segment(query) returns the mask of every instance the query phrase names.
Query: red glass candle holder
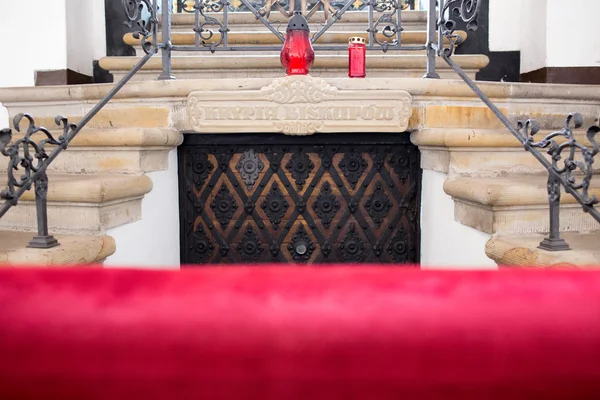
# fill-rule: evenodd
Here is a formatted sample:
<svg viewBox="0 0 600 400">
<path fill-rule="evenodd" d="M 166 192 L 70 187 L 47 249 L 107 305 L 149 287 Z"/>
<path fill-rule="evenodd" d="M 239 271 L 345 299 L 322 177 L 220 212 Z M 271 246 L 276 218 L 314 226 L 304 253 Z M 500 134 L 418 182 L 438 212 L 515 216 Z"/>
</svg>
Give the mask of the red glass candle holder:
<svg viewBox="0 0 600 400">
<path fill-rule="evenodd" d="M 307 75 L 314 61 L 314 51 L 310 40 L 308 23 L 305 17 L 299 12 L 295 12 L 288 25 L 286 33 L 286 39 L 280 55 L 281 64 L 286 68 L 287 75 Z"/>
<path fill-rule="evenodd" d="M 366 46 L 365 39 L 361 37 L 351 37 L 349 40 L 349 45 L 348 49 L 349 53 L 349 59 L 348 76 L 351 78 L 366 78 Z"/>
</svg>

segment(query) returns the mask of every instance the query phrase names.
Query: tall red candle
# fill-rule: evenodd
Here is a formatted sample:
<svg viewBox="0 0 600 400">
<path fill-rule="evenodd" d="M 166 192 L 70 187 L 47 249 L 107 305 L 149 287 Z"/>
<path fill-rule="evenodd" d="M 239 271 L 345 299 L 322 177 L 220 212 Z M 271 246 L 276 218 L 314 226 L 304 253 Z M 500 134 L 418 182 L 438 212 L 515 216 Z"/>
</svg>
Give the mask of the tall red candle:
<svg viewBox="0 0 600 400">
<path fill-rule="evenodd" d="M 351 78 L 362 78 L 366 77 L 366 46 L 365 39 L 361 37 L 351 37 L 349 40 L 349 45 L 348 49 L 349 53 L 349 59 L 348 76 Z"/>
</svg>

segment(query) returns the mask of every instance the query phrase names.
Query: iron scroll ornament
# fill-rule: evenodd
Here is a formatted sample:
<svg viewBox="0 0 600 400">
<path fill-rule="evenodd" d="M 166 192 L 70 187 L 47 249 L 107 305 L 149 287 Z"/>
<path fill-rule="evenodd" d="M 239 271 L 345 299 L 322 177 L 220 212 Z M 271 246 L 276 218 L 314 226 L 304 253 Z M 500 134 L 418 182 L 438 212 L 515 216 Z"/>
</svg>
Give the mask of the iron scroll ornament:
<svg viewBox="0 0 600 400">
<path fill-rule="evenodd" d="M 157 15 L 158 7 L 157 3 L 150 0 L 123 0 L 123 5 L 127 19 L 124 24 L 130 28 L 136 27 L 132 34 L 135 39 L 141 39 L 141 47 L 146 54 L 155 53 L 158 51 L 158 19 Z M 144 11 L 148 13 L 148 17 L 144 19 L 143 15 Z"/>
<path fill-rule="evenodd" d="M 296 8 L 297 0 L 269 0 L 263 1 L 247 0 L 177 0 L 177 13 L 195 14 L 193 30 L 195 34 L 195 42 L 193 46 L 171 46 L 174 51 L 181 50 L 192 51 L 207 50 L 213 53 L 218 50 L 231 50 L 243 48 L 238 46 L 230 46 L 228 39 L 229 30 L 229 12 L 249 12 L 283 43 L 285 39 L 285 33 L 280 30 L 281 21 L 272 19 L 271 11 L 276 10 L 285 18 L 289 18 Z M 310 38 L 313 45 L 336 21 L 341 20 L 344 13 L 351 10 L 360 11 L 369 10 L 370 16 L 366 30 L 369 34 L 369 39 L 368 49 L 380 48 L 385 52 L 392 49 L 397 50 L 424 50 L 427 46 L 401 46 L 401 35 L 402 30 L 400 14 L 402 10 L 415 9 L 414 1 L 397 0 L 300 0 L 300 8 L 307 19 L 311 19 L 318 10 L 323 10 L 324 20 Z M 343 50 L 346 46 L 322 45 L 318 48 Z M 265 46 L 243 46 L 244 50 L 264 50 Z M 220 13 L 220 17 L 215 16 Z"/>
<path fill-rule="evenodd" d="M 455 32 L 457 25 L 456 21 L 460 19 L 466 24 L 466 29 L 470 31 L 476 31 L 478 28 L 478 19 L 482 2 L 479 0 L 448 0 L 443 3 L 443 7 L 439 14 L 439 19 L 437 23 L 438 31 L 438 37 L 437 54 L 449 57 L 453 54 L 455 46 L 460 43 L 460 37 Z M 448 39 L 449 45 L 444 45 L 443 38 Z"/>
<path fill-rule="evenodd" d="M 12 143 L 13 138 L 11 129 L 4 129 L 0 131 L 0 154 L 10 158 L 7 169 L 8 179 L 6 188 L 0 192 L 0 198 L 11 202 L 16 205 L 19 197 L 18 188 L 30 189 L 36 178 L 45 178 L 41 176 L 34 176 L 40 171 L 45 170 L 49 156 L 45 146 L 51 145 L 58 146 L 54 151 L 65 149 L 73 132 L 77 129 L 77 125 L 68 122 L 67 118 L 60 116 L 55 117 L 56 124 L 63 127 L 63 134 L 56 139 L 46 128 L 37 126 L 32 116 L 28 114 L 19 114 L 14 117 L 13 124 L 17 132 L 21 132 L 21 125 L 24 119 L 29 123 L 24 135 Z M 43 139 L 37 142 L 31 137 L 39 133 L 43 134 Z M 19 177 L 15 176 L 15 171 L 22 171 Z"/>
<path fill-rule="evenodd" d="M 523 138 L 525 149 L 531 151 L 535 148 L 544 148 L 551 157 L 553 171 L 561 178 L 562 184 L 580 193 L 585 212 L 589 212 L 590 208 L 599 202 L 597 197 L 588 193 L 594 173 L 593 165 L 595 156 L 599 153 L 600 146 L 596 139 L 596 135 L 600 130 L 599 126 L 591 126 L 585 134 L 592 147 L 586 146 L 578 142 L 572 130 L 582 128 L 584 121 L 582 114 L 578 113 L 573 113 L 566 117 L 564 127 L 559 131 L 550 133 L 541 140 L 536 142 L 534 137 L 540 130 L 540 125 L 535 120 L 519 121 L 517 127 Z M 558 143 L 557 138 L 565 138 L 564 142 Z"/>
</svg>

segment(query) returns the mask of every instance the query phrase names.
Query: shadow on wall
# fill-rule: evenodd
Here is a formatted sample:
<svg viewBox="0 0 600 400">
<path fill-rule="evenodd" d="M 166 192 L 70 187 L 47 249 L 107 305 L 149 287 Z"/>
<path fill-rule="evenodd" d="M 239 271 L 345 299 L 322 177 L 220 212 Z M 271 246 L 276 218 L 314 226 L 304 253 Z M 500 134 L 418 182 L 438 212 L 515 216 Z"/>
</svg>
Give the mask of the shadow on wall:
<svg viewBox="0 0 600 400">
<path fill-rule="evenodd" d="M 493 81 L 520 82 L 520 51 L 511 51 L 491 52 L 489 48 L 489 1 L 485 0 L 481 2 L 480 13 L 478 19 L 478 29 L 475 31 L 468 31 L 468 39 L 456 49 L 456 54 L 483 54 L 489 57 L 489 62 L 488 66 L 480 70 L 476 75 L 476 79 L 482 81 Z M 458 18 L 457 23 L 457 30 L 466 30 L 466 24 Z"/>
<path fill-rule="evenodd" d="M 8 110 L 0 103 L 0 129 L 8 128 L 10 127 Z"/>
<path fill-rule="evenodd" d="M 134 27 L 130 28 L 125 24 L 125 17 L 122 0 L 105 0 L 106 42 L 107 56 L 135 56 L 136 53 L 133 47 L 124 43 L 123 38 L 125 34 L 134 31 Z M 110 83 L 114 81 L 112 74 L 111 74 L 99 67 L 97 59 L 95 60 L 93 68 L 94 74 L 94 83 Z"/>
</svg>

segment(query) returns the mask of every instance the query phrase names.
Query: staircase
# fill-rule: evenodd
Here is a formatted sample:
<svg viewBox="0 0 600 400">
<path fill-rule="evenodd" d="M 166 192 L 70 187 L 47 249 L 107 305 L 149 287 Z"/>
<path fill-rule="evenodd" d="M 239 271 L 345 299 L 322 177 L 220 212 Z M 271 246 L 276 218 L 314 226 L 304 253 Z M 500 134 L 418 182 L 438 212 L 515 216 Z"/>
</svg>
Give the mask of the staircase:
<svg viewBox="0 0 600 400">
<path fill-rule="evenodd" d="M 177 130 L 169 128 L 168 109 L 157 107 L 144 107 L 134 104 L 130 106 L 104 109 L 78 134 L 69 147 L 49 166 L 48 217 L 50 231 L 58 240 L 61 246 L 43 250 L 25 248 L 37 229 L 35 195 L 32 190 L 24 194 L 17 206 L 12 208 L 0 221 L 0 261 L 4 264 L 78 264 L 101 263 L 116 251 L 116 241 L 105 233 L 111 229 L 138 221 L 142 218 L 142 200 L 153 188 L 152 180 L 146 174 L 167 169 L 169 152 L 181 142 L 182 136 Z M 87 108 L 86 91 L 106 91 L 108 85 L 0 89 L 1 95 L 11 116 L 24 109 L 35 115 L 37 126 L 54 127 L 54 116 L 69 110 L 68 119 L 75 122 L 81 119 Z M 0 186 L 6 187 L 7 157 L 0 157 Z M 24 135 L 14 132 L 13 142 Z M 57 138 L 62 132 L 57 131 L 52 134 Z"/>
<path fill-rule="evenodd" d="M 26 248 L 36 228 L 35 195 L 30 191 L 0 221 L 0 262 L 4 264 L 78 264 L 101 263 L 121 246 L 110 234 L 114 229 L 144 220 L 141 203 L 154 190 L 153 174 L 174 168 L 168 157 L 182 141 L 182 132 L 189 132 L 186 111 L 187 96 L 194 91 L 204 91 L 208 100 L 214 92 L 259 90 L 283 74 L 278 51 L 240 51 L 232 52 L 174 52 L 173 60 L 174 81 L 155 81 L 161 70 L 161 58 L 157 56 L 150 60 L 134 78 L 79 134 L 68 149 L 55 160 L 49 170 L 48 216 L 50 232 L 55 234 L 62 246 L 44 250 Z M 413 109 L 409 124 L 411 139 L 420 148 L 422 169 L 444 174 L 446 180 L 442 190 L 454 200 L 454 221 L 487 235 L 485 250 L 488 257 L 499 265 L 556 266 L 586 266 L 600 263 L 600 226 L 587 215 L 569 194 L 562 194 L 561 230 L 573 250 L 549 253 L 536 247 L 548 231 L 547 172 L 499 122 L 491 112 L 440 58 L 436 59 L 441 80 L 423 80 L 427 55 L 422 51 L 369 52 L 367 56 L 367 78 L 359 80 L 346 79 L 347 51 L 318 50 L 311 75 L 326 78 L 328 83 L 343 91 L 368 91 L 405 90 L 413 96 Z M 477 83 L 512 122 L 532 117 L 543 123 L 541 135 L 561 128 L 565 116 L 574 111 L 583 112 L 586 127 L 597 123 L 600 115 L 600 97 L 596 87 L 523 84 Z M 77 122 L 108 93 L 112 84 L 82 86 L 0 89 L 0 100 L 12 116 L 25 111 L 34 115 L 37 125 L 52 129 L 55 115 L 65 115 L 73 122 Z M 277 39 L 248 13 L 231 13 L 230 43 L 276 45 Z M 352 12 L 336 23 L 316 44 L 346 45 L 348 37 L 364 35 L 366 13 Z M 103 57 L 99 65 L 114 74 L 115 81 L 125 75 L 141 58 L 140 40 L 127 33 L 123 41 L 137 49 L 137 57 Z M 424 12 L 404 11 L 402 43 L 422 45 L 426 42 Z M 194 44 L 193 15 L 173 15 L 173 45 Z M 484 55 L 453 55 L 452 59 L 471 77 L 489 62 Z M 6 177 L 6 159 L 0 156 L 0 177 Z M 313 32 L 319 27 L 320 16 L 318 12 L 312 22 Z M 468 39 L 467 32 L 457 32 L 461 43 Z M 591 189 L 600 198 L 599 179 Z M 469 243 L 462 243 L 454 252 L 468 250 Z M 438 227 L 440 240 L 445 240 L 443 229 Z M 587 143 L 582 130 L 577 139 Z"/>
<path fill-rule="evenodd" d="M 600 264 L 600 224 L 582 210 L 581 205 L 569 194 L 562 193 L 560 210 L 561 232 L 572 250 L 555 252 L 542 250 L 537 247 L 549 231 L 549 215 L 547 185 L 548 173 L 534 157 L 523 149 L 520 144 L 485 106 L 476 103 L 427 108 L 424 126 L 412 133 L 411 140 L 421 148 L 423 168 L 448 174 L 443 189 L 454 201 L 454 221 L 489 235 L 485 249 L 486 255 L 500 265 L 536 267 L 561 266 L 582 267 Z M 517 84 L 509 86 L 512 92 L 509 97 L 503 99 L 502 86 L 495 84 L 480 84 L 489 96 L 496 96 L 495 102 L 516 126 L 516 121 L 534 117 L 545 124 L 537 135 L 541 138 L 551 132 L 560 130 L 565 122 L 560 119 L 576 109 L 586 109 L 584 128 L 575 133 L 578 142 L 591 146 L 585 136 L 586 127 L 597 123 L 600 112 L 600 98 L 585 86 L 570 88 L 577 93 L 569 93 L 566 86 Z M 590 193 L 600 197 L 600 178 L 592 181 Z M 527 100 L 518 98 L 527 95 Z"/>
<path fill-rule="evenodd" d="M 281 41 L 249 12 L 236 12 L 229 15 L 229 44 L 233 46 L 273 46 L 275 50 L 269 51 L 238 50 L 234 51 L 217 51 L 213 54 L 208 51 L 174 51 L 172 60 L 173 72 L 177 79 L 258 78 L 274 78 L 282 76 L 282 69 L 279 57 Z M 356 36 L 367 38 L 368 12 L 346 12 L 340 21 L 336 21 L 315 43 L 315 60 L 310 75 L 320 77 L 335 77 L 346 76 L 348 65 L 348 50 L 319 50 L 319 45 L 347 46 L 349 37 Z M 419 78 L 424 75 L 426 64 L 426 51 L 409 51 L 391 50 L 384 54 L 382 50 L 369 50 L 367 56 L 367 76 L 372 77 L 390 78 L 395 77 L 408 77 Z M 403 30 L 401 40 L 403 46 L 423 45 L 427 42 L 426 21 L 427 16 L 425 11 L 402 11 Z M 144 53 L 141 47 L 141 40 L 136 38 L 131 34 L 126 34 L 123 39 L 126 44 L 135 48 L 137 57 L 105 57 L 99 61 L 99 66 L 113 74 L 115 81 L 121 78 L 132 69 Z M 177 46 L 194 46 L 196 38 L 193 30 L 194 14 L 175 14 L 173 18 L 172 45 Z M 489 59 L 486 55 L 454 55 L 456 61 L 474 80 L 476 72 L 488 65 Z M 139 73 L 134 76 L 133 80 L 153 80 L 160 74 L 162 62 L 159 56 L 149 61 Z M 455 78 L 455 74 L 442 59 L 437 60 L 438 74 L 443 78 Z M 312 34 L 323 26 L 323 15 L 319 11 L 309 21 Z M 280 21 L 279 30 L 285 32 L 287 19 L 278 14 L 272 13 L 271 21 Z M 460 38 L 458 45 L 468 39 L 466 31 L 456 31 Z M 210 41 L 218 42 L 221 35 L 217 32 Z M 222 18 L 222 14 L 208 14 L 216 18 Z M 383 41 L 387 39 L 380 32 L 378 38 Z"/>
</svg>

